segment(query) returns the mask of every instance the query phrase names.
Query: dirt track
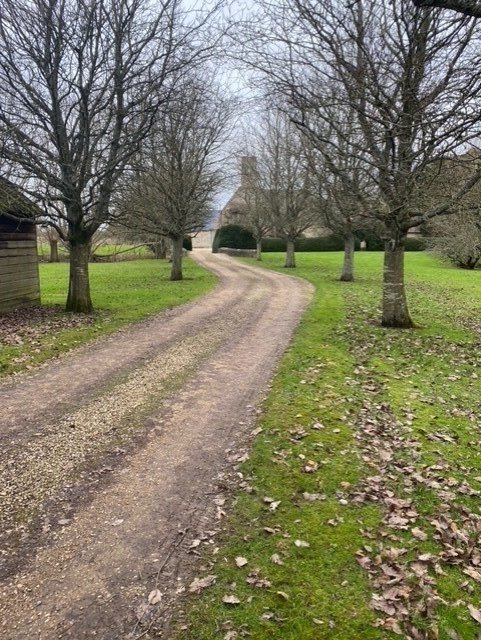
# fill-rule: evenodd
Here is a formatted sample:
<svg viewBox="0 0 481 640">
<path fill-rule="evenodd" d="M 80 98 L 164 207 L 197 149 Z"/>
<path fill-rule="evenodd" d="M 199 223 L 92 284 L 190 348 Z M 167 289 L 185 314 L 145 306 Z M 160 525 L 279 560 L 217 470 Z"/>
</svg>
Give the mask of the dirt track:
<svg viewBox="0 0 481 640">
<path fill-rule="evenodd" d="M 199 252 L 195 258 L 221 277 L 216 291 L 200 300 L 157 316 L 48 365 L 19 383 L 1 385 L 0 432 L 4 452 L 0 461 L 0 510 L 4 553 L 0 570 L 0 638 L 15 640 L 45 640 L 94 638 L 101 639 L 168 637 L 168 613 L 172 602 L 198 570 L 188 549 L 193 539 L 214 538 L 230 477 L 254 426 L 255 408 L 264 395 L 273 372 L 311 295 L 311 287 L 300 280 L 237 264 L 225 256 Z M 148 594 L 158 588 L 163 596 L 159 604 L 147 605 Z"/>
</svg>

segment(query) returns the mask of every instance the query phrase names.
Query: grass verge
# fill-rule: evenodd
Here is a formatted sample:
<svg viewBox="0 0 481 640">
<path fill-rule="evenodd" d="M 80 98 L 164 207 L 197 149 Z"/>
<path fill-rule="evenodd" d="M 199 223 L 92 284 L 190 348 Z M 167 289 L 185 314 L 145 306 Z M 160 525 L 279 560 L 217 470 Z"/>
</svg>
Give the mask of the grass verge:
<svg viewBox="0 0 481 640">
<path fill-rule="evenodd" d="M 102 263 L 89 265 L 93 303 L 96 310 L 94 314 L 87 316 L 64 313 L 62 309 L 65 302 L 68 283 L 68 263 L 40 264 L 41 293 L 43 310 L 32 314 L 28 311 L 22 312 L 11 321 L 6 316 L 0 328 L 2 339 L 0 346 L 0 376 L 28 369 L 51 358 L 100 336 L 110 333 L 128 324 L 142 319 L 152 314 L 192 300 L 212 290 L 216 283 L 216 278 L 189 259 L 185 259 L 183 266 L 184 280 L 176 282 L 169 281 L 170 263 L 158 260 L 144 260 L 113 263 Z"/>
<path fill-rule="evenodd" d="M 481 328 L 476 311 L 481 303 L 481 273 L 458 271 L 424 254 L 408 254 L 406 268 L 412 316 L 424 327 L 413 331 L 391 331 L 379 327 L 381 254 L 357 255 L 358 280 L 354 283 L 337 283 L 340 254 L 299 254 L 296 274 L 316 284 L 316 296 L 281 364 L 259 422 L 262 432 L 258 434 L 249 460 L 242 465 L 243 480 L 218 549 L 202 546 L 205 571 L 216 576 L 216 584 L 191 600 L 176 637 L 188 640 L 251 638 L 370 640 L 400 637 L 420 639 L 475 640 L 480 633 L 481 533 L 481 461 L 479 447 L 481 417 L 479 355 Z M 264 266 L 284 272 L 281 254 L 264 257 Z"/>
</svg>

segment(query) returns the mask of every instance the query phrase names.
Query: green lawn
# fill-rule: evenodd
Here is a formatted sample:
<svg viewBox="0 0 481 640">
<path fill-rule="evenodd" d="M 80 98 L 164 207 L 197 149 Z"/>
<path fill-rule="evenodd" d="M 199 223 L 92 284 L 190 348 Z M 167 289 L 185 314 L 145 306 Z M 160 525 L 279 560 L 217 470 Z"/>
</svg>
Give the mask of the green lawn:
<svg viewBox="0 0 481 640">
<path fill-rule="evenodd" d="M 98 257 L 105 257 L 110 256 L 113 261 L 137 260 L 145 258 L 152 258 L 152 252 L 145 246 L 141 246 L 129 244 L 108 244 L 100 245 L 94 248 L 94 254 Z M 50 254 L 50 245 L 45 242 L 38 242 L 37 247 L 38 254 L 42 261 L 48 261 Z M 62 261 L 68 261 L 68 251 L 59 241 L 58 246 L 58 254 Z"/>
<path fill-rule="evenodd" d="M 184 281 L 170 282 L 169 277 L 171 265 L 162 260 L 144 260 L 109 263 L 97 263 L 89 265 L 92 298 L 96 312 L 90 316 L 67 314 L 62 311 L 66 298 L 68 282 L 68 263 L 40 264 L 41 295 L 44 313 L 24 312 L 6 328 L 0 327 L 2 334 L 0 349 L 0 376 L 23 370 L 88 341 L 152 314 L 193 299 L 210 291 L 216 285 L 216 278 L 189 259 L 183 262 Z"/>
<path fill-rule="evenodd" d="M 481 532 L 480 492 L 481 488 L 481 365 L 480 340 L 481 272 L 459 271 L 423 253 L 407 253 L 408 295 L 413 316 L 422 328 L 411 331 L 385 330 L 379 324 L 381 253 L 356 254 L 357 282 L 338 283 L 341 254 L 298 254 L 298 268 L 288 272 L 307 278 L 316 286 L 316 296 L 283 360 L 260 419 L 261 434 L 257 436 L 249 460 L 240 467 L 245 477 L 215 554 L 211 545 L 200 546 L 206 573 L 216 575 L 216 585 L 191 598 L 186 615 L 180 615 L 178 639 L 253 638 L 368 640 L 402 637 L 449 640 L 476 640 L 480 634 Z M 262 265 L 285 273 L 281 254 L 266 254 Z M 224 596 L 236 596 L 238 604 L 223 603 Z M 247 558 L 247 565 L 237 568 L 235 557 Z"/>
</svg>

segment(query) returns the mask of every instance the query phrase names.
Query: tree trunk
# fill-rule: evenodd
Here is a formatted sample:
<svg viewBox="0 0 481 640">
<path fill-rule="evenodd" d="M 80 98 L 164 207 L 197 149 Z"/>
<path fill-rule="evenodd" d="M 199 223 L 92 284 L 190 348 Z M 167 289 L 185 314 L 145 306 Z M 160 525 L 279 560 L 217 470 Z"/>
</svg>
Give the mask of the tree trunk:
<svg viewBox="0 0 481 640">
<path fill-rule="evenodd" d="M 455 262 L 456 266 L 457 266 L 463 269 L 474 270 L 480 258 L 469 258 L 464 261 L 459 261 Z"/>
<path fill-rule="evenodd" d="M 294 240 L 288 238 L 286 245 L 286 257 L 284 267 L 287 268 L 295 268 L 296 264 L 295 259 L 295 249 Z"/>
<path fill-rule="evenodd" d="M 170 279 L 172 281 L 183 280 L 182 267 L 183 236 L 171 238 L 172 242 L 172 258 L 171 256 L 172 263 Z"/>
<path fill-rule="evenodd" d="M 354 235 L 348 235 L 344 240 L 344 258 L 342 271 L 340 279 L 342 281 L 349 281 L 349 282 L 354 280 L 353 268 L 354 264 L 355 240 Z"/>
<path fill-rule="evenodd" d="M 262 259 L 262 239 L 260 238 L 261 239 L 256 239 L 256 259 L 257 261 L 261 261 Z"/>
<path fill-rule="evenodd" d="M 162 238 L 161 236 L 156 244 L 155 243 L 156 250 L 155 254 L 157 259 L 166 259 L 167 257 L 168 244 L 168 240 L 166 237 L 162 236 Z"/>
<path fill-rule="evenodd" d="M 415 326 L 409 314 L 405 292 L 404 275 L 404 243 L 406 235 L 400 235 L 397 233 L 385 242 L 383 281 L 382 325 L 386 327 L 399 328 L 412 328 Z"/>
<path fill-rule="evenodd" d="M 90 243 L 87 241 L 74 243 L 70 242 L 70 266 L 69 287 L 66 307 L 66 311 L 82 313 L 92 313 L 93 307 L 90 295 L 88 264 L 90 249 Z"/>
<path fill-rule="evenodd" d="M 50 255 L 49 262 L 51 263 L 55 263 L 59 262 L 58 249 L 58 241 L 56 240 L 51 240 L 49 241 L 50 247 Z"/>
</svg>

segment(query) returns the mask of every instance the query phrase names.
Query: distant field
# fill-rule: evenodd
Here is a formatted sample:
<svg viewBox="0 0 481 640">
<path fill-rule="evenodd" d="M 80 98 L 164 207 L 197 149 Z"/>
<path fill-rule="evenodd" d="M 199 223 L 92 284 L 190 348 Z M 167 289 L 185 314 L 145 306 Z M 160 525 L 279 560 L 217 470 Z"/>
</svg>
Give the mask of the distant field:
<svg viewBox="0 0 481 640">
<path fill-rule="evenodd" d="M 147 247 L 128 244 L 106 244 L 95 248 L 94 253 L 97 256 L 111 256 L 119 260 L 131 260 L 152 257 L 152 253 Z M 39 242 L 37 245 L 38 254 L 42 261 L 48 261 L 50 254 L 50 247 L 48 243 Z M 68 259 L 68 252 L 59 242 L 58 251 L 60 259 L 64 260 Z"/>
<path fill-rule="evenodd" d="M 162 260 L 143 260 L 122 262 L 90 264 L 91 290 L 95 313 L 91 316 L 65 314 L 62 309 L 66 299 L 68 280 L 68 263 L 40 264 L 41 294 L 43 311 L 25 311 L 10 319 L 0 319 L 0 375 L 22 370 L 101 335 L 111 332 L 127 324 L 141 319 L 151 314 L 191 300 L 204 294 L 215 286 L 216 278 L 189 259 L 184 260 L 184 281 L 174 282 L 169 281 L 170 264 Z"/>
<path fill-rule="evenodd" d="M 412 331 L 385 330 L 379 325 L 382 253 L 356 254 L 357 282 L 338 283 L 342 254 L 298 254 L 298 268 L 288 273 L 309 279 L 316 287 L 316 296 L 282 362 L 259 421 L 262 432 L 256 439 L 249 460 L 239 467 L 244 479 L 231 515 L 223 519 L 224 533 L 197 546 L 206 575 L 215 575 L 216 584 L 192 599 L 179 623 L 178 640 L 208 640 L 249 637 L 258 640 L 387 640 L 401 637 L 428 640 L 477 640 L 481 627 L 480 594 L 481 572 L 480 540 L 481 441 L 481 273 L 457 270 L 425 253 L 409 253 L 405 260 L 412 316 L 423 327 Z M 263 266 L 283 272 L 281 254 L 264 255 Z"/>
</svg>

